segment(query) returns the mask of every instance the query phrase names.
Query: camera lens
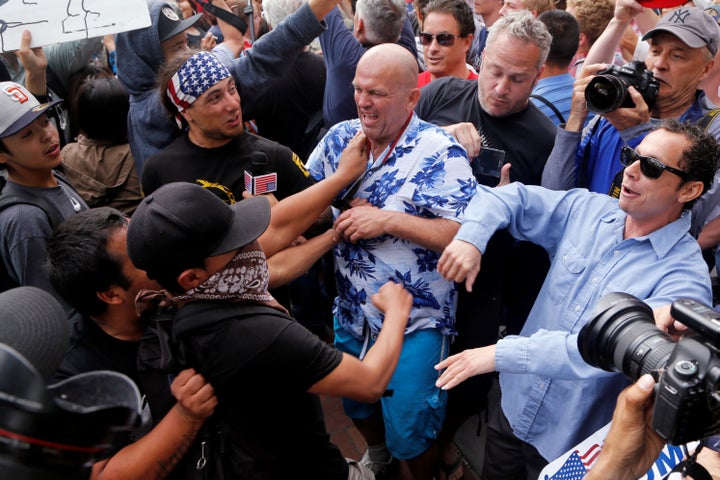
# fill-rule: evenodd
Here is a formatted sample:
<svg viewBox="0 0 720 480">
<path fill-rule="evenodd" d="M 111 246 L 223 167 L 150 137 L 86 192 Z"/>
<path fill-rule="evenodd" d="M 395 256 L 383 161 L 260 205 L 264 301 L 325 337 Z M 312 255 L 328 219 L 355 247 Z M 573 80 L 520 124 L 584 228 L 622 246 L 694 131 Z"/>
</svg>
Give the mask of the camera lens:
<svg viewBox="0 0 720 480">
<path fill-rule="evenodd" d="M 617 77 L 610 75 L 596 75 L 588 84 L 585 90 L 585 97 L 589 111 L 596 113 L 606 113 L 614 110 L 618 108 L 623 104 L 626 93 L 626 86 Z"/>
<path fill-rule="evenodd" d="M 578 341 L 578 347 L 583 358 L 587 363 L 608 371 L 618 371 L 635 380 L 644 374 L 664 367 L 676 344 L 671 337 L 655 326 L 653 313 L 649 306 L 632 295 L 621 293 L 610 293 L 599 300 L 596 316 L 580 330 Z"/>
</svg>

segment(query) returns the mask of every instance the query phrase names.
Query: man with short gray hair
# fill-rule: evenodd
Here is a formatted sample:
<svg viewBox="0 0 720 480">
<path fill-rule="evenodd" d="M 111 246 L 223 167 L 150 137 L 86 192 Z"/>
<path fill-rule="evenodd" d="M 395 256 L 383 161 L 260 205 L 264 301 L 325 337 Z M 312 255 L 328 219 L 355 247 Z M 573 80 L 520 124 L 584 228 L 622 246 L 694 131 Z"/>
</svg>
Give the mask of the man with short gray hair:
<svg viewBox="0 0 720 480">
<path fill-rule="evenodd" d="M 551 121 L 528 99 L 543 70 L 543 66 L 551 45 L 551 37 L 545 25 L 528 11 L 506 16 L 495 22 L 489 33 L 477 82 L 448 76 L 439 78 L 422 89 L 416 111 L 420 118 L 450 129 L 468 152 L 475 166 L 491 159 L 493 153 L 504 156 L 504 164 L 510 163 L 510 179 L 525 184 L 539 185 L 545 161 L 552 149 L 556 129 Z M 492 253 L 486 256 L 486 263 L 471 292 L 459 288 L 456 321 L 457 337 L 450 350 L 455 351 L 496 343 L 500 324 L 510 333 L 517 333 L 524 322 L 543 281 L 549 263 L 545 251 L 528 242 L 518 242 L 503 229 L 494 235 L 488 248 Z M 456 464 L 456 455 L 450 441 L 458 427 L 470 416 L 482 409 L 493 378 L 485 374 L 476 378 L 449 395 L 447 414 L 443 429 L 443 462 L 449 466 Z M 478 182 L 494 187 L 499 179 L 476 172 Z"/>
<path fill-rule="evenodd" d="M 372 46 L 383 43 L 397 43 L 406 48 L 417 58 L 417 52 L 414 36 L 407 14 L 407 8 L 404 0 L 357 0 L 351 33 L 345 25 L 338 9 L 334 9 L 325 18 L 327 29 L 319 38 L 327 71 L 326 85 L 323 104 L 324 125 L 328 128 L 342 121 L 357 118 L 356 106 L 353 97 L 352 81 L 360 57 Z"/>
</svg>

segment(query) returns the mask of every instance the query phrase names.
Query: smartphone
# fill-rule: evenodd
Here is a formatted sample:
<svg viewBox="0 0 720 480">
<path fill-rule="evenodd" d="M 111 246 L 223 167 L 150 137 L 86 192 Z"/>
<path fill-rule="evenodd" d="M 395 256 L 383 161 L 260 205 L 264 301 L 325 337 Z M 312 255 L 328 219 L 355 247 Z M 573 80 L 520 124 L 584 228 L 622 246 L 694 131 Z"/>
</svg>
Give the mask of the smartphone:
<svg viewBox="0 0 720 480">
<path fill-rule="evenodd" d="M 487 177 L 499 178 L 501 169 L 504 163 L 505 151 L 503 150 L 482 146 L 479 154 L 471 160 L 471 165 L 473 172 L 476 177 L 479 175 Z"/>
</svg>

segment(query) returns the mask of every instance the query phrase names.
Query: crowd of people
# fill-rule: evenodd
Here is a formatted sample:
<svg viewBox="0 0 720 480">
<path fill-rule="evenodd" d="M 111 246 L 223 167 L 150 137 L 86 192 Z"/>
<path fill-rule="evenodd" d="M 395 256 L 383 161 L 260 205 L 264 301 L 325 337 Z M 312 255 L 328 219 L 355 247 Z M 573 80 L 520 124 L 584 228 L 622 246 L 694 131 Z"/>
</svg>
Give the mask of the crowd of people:
<svg viewBox="0 0 720 480">
<path fill-rule="evenodd" d="M 49 383 L 97 370 L 119 371 L 134 381 L 147 398 L 142 424 L 109 456 L 84 467 L 91 479 L 289 478 L 459 480 L 465 471 L 453 437 L 466 420 L 479 412 L 486 432 L 482 479 L 536 479 L 545 466 L 613 420 L 605 447 L 587 478 L 639 478 L 657 456 L 664 442 L 648 425 L 655 379 L 643 375 L 635 384 L 621 372 L 605 372 L 583 361 L 578 334 L 594 316 L 601 297 L 614 291 L 634 295 L 652 308 L 658 330 L 687 334 L 671 315 L 670 304 L 683 296 L 714 306 L 712 274 L 720 240 L 720 88 L 715 73 L 720 67 L 720 8 L 698 0 L 660 11 L 632 0 L 413 0 L 264 0 L 260 2 L 147 0 L 150 27 L 41 48 L 33 46 L 31 31 L 24 32 L 19 50 L 0 54 L 0 292 L 21 286 L 36 286 L 56 296 L 67 316 L 70 344 Z M 346 459 L 328 436 L 318 395 L 342 397 L 344 410 L 368 445 L 361 459 Z M 720 476 L 715 456 L 703 460 L 712 475 Z M 614 88 L 594 88 L 604 74 Z"/>
</svg>

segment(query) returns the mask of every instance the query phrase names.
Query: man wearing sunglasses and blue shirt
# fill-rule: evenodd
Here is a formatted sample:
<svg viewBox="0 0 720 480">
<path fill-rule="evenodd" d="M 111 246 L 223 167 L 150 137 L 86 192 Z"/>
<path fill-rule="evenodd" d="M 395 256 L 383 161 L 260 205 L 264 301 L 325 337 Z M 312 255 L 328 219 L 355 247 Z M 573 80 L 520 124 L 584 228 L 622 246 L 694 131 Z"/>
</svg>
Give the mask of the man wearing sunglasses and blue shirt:
<svg viewBox="0 0 720 480">
<path fill-rule="evenodd" d="M 444 371 L 436 385 L 449 390 L 471 376 L 499 371 L 501 404 L 490 411 L 483 478 L 510 479 L 521 469 L 527 468 L 527 478 L 536 478 L 544 463 L 554 459 L 610 421 L 617 395 L 630 383 L 623 374 L 605 372 L 585 364 L 577 348 L 577 333 L 594 316 L 597 300 L 607 293 L 621 291 L 645 300 L 655 311 L 656 324 L 667 330 L 673 324 L 667 309 L 674 299 L 687 296 L 708 304 L 712 300 L 709 276 L 698 245 L 688 232 L 692 216 L 687 209 L 709 188 L 720 157 L 720 144 L 697 126 L 667 119 L 635 148 L 623 148 L 620 160 L 625 166 L 619 199 L 581 189 L 557 191 L 516 183 L 493 189 L 481 187 L 466 210 L 463 225 L 440 259 L 437 268 L 444 277 L 471 286 L 480 269 L 481 258 L 491 235 L 499 228 L 508 228 L 513 236 L 539 244 L 550 254 L 551 268 L 520 335 L 504 337 L 494 345 L 464 351 L 435 366 Z"/>
<path fill-rule="evenodd" d="M 584 73 L 575 83 L 570 114 L 567 123 L 558 129 L 554 148 L 546 163 L 542 178 L 542 185 L 554 189 L 583 187 L 595 192 L 604 193 L 617 197 L 622 176 L 619 156 L 622 145 L 637 146 L 645 135 L 662 119 L 673 118 L 683 121 L 701 124 L 710 120 L 708 116 L 715 107 L 699 87 L 700 82 L 706 78 L 712 67 L 720 44 L 720 29 L 717 23 L 707 12 L 693 7 L 681 7 L 665 14 L 643 37 L 649 44 L 649 53 L 643 62 L 659 83 L 657 98 L 654 102 L 646 102 L 642 94 L 632 86 L 626 89 L 635 106 L 615 109 L 591 121 L 588 128 L 584 130 L 585 120 L 590 115 L 585 98 L 586 85 L 608 64 L 597 62 L 609 60 L 602 57 L 604 51 L 614 51 L 627 26 L 634 19 L 641 25 L 647 25 L 649 13 L 635 0 L 618 0 L 613 19 L 587 55 Z M 693 234 L 697 233 L 707 219 L 718 197 L 712 200 L 705 196 L 693 211 Z M 710 121 L 706 128 L 716 138 L 720 138 L 720 122 Z"/>
</svg>

